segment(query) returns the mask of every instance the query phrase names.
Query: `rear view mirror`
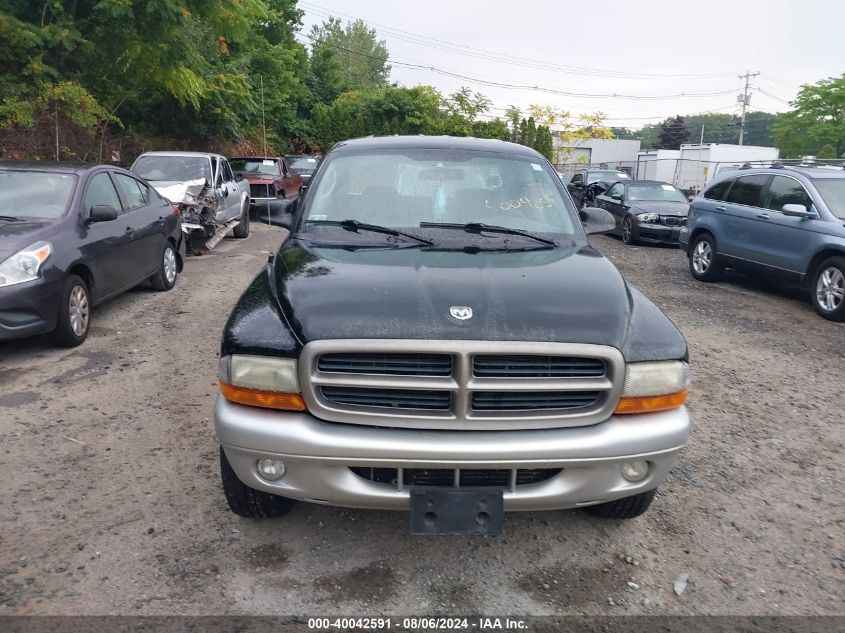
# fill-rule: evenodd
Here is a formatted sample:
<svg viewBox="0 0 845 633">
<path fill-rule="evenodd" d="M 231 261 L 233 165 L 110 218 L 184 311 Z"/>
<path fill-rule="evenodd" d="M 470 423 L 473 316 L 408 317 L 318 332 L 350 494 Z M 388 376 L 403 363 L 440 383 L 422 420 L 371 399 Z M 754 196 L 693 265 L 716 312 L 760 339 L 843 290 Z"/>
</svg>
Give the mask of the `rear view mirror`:
<svg viewBox="0 0 845 633">
<path fill-rule="evenodd" d="M 113 207 L 109 205 L 96 205 L 91 207 L 90 212 L 88 217 L 88 221 L 93 223 L 98 222 L 110 221 L 115 220 L 118 216 L 118 211 Z"/>
<path fill-rule="evenodd" d="M 586 207 L 580 210 L 580 217 L 585 230 L 588 235 L 595 234 L 606 233 L 614 230 L 616 226 L 614 217 L 607 211 L 603 209 L 595 207 Z"/>
<path fill-rule="evenodd" d="M 808 210 L 806 206 L 801 204 L 785 204 L 781 210 L 784 216 L 797 217 L 806 219 L 815 218 L 816 214 Z"/>
</svg>

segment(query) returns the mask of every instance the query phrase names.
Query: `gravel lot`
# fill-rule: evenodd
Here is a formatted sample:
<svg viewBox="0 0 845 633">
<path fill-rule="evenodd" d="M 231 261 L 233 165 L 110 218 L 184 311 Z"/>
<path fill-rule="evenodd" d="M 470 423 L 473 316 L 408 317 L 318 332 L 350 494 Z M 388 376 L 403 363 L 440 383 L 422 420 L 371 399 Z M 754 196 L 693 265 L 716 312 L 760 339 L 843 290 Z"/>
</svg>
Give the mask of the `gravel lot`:
<svg viewBox="0 0 845 633">
<path fill-rule="evenodd" d="M 616 238 L 598 237 L 593 242 L 677 323 L 689 341 L 695 381 L 689 405 L 694 426 L 692 439 L 648 514 L 629 522 L 602 521 L 574 511 L 509 514 L 503 539 L 409 537 L 406 514 L 300 505 L 285 519 L 260 522 L 239 519 L 228 511 L 219 485 L 217 451 L 210 418 L 216 390 L 216 357 L 220 333 L 233 302 L 284 236 L 281 230 L 256 225 L 247 241 L 225 240 L 212 254 L 189 260 L 174 292 L 160 294 L 141 287 L 96 310 L 90 339 L 78 350 L 55 350 L 40 338 L 0 344 L 0 605 L 0 614 L 371 614 L 375 613 L 662 614 L 844 614 L 845 556 L 842 399 L 845 326 L 821 320 L 799 293 L 779 290 L 738 277 L 714 286 L 693 282 L 677 249 L 623 246 Z M 676 596 L 672 584 L 682 572 L 690 576 L 685 592 Z"/>
</svg>

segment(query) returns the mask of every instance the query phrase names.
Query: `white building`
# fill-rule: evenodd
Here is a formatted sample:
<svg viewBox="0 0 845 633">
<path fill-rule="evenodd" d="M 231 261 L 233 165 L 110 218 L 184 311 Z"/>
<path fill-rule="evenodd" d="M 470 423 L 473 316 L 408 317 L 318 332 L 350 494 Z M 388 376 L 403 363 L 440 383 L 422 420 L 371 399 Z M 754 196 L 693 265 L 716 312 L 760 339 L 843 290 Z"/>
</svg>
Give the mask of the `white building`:
<svg viewBox="0 0 845 633">
<path fill-rule="evenodd" d="M 578 141 L 571 145 L 564 145 L 556 135 L 554 139 L 557 163 L 565 171 L 572 171 L 580 167 L 589 165 L 597 167 L 605 166 L 609 168 L 623 168 L 632 170 L 636 163 L 641 144 L 640 140 L 614 139 L 589 139 L 582 141 Z"/>
</svg>

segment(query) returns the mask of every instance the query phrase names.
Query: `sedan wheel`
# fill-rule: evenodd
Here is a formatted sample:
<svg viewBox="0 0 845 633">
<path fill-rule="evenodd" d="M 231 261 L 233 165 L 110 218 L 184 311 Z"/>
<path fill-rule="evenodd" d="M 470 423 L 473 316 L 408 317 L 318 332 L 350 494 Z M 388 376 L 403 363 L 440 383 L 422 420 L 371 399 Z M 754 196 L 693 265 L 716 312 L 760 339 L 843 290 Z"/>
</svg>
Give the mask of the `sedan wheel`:
<svg viewBox="0 0 845 633">
<path fill-rule="evenodd" d="M 76 336 L 81 337 L 87 332 L 89 321 L 90 308 L 86 291 L 82 286 L 74 286 L 70 293 L 68 310 L 71 329 Z"/>
<path fill-rule="evenodd" d="M 163 262 L 164 270 L 164 274 L 168 284 L 172 285 L 175 281 L 177 273 L 177 264 L 175 252 L 171 246 L 165 249 Z"/>
<path fill-rule="evenodd" d="M 167 291 L 173 288 L 176 282 L 178 271 L 178 261 L 175 249 L 172 243 L 168 242 L 165 246 L 159 268 L 155 275 L 150 279 L 153 289 L 160 291 Z"/>
<path fill-rule="evenodd" d="M 822 263 L 814 276 L 813 291 L 813 303 L 818 313 L 827 319 L 839 321 L 845 320 L 845 257 L 833 257 Z"/>
<path fill-rule="evenodd" d="M 77 275 L 71 274 L 67 276 L 59 305 L 55 330 L 47 334 L 49 339 L 54 345 L 65 347 L 73 347 L 82 343 L 88 335 L 91 313 L 91 303 L 87 282 Z"/>
<path fill-rule="evenodd" d="M 622 240 L 624 244 L 630 245 L 635 244 L 636 241 L 633 235 L 633 228 L 632 221 L 630 217 L 626 217 L 623 222 L 622 235 Z"/>
</svg>

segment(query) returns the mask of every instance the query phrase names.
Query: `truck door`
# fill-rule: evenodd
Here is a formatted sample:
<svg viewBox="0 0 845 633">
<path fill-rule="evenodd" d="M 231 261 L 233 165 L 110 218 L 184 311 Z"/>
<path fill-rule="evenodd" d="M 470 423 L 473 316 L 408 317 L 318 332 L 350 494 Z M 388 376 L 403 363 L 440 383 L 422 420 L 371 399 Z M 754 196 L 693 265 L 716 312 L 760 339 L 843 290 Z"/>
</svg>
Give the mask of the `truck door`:
<svg viewBox="0 0 845 633">
<path fill-rule="evenodd" d="M 226 159 L 220 159 L 220 172 L 222 180 L 221 188 L 223 199 L 223 205 L 225 209 L 224 221 L 228 221 L 240 217 L 241 213 L 241 192 L 230 166 Z"/>
</svg>

